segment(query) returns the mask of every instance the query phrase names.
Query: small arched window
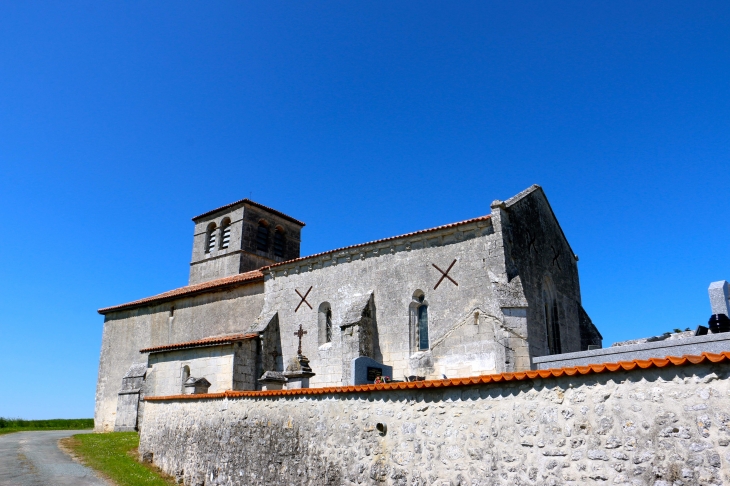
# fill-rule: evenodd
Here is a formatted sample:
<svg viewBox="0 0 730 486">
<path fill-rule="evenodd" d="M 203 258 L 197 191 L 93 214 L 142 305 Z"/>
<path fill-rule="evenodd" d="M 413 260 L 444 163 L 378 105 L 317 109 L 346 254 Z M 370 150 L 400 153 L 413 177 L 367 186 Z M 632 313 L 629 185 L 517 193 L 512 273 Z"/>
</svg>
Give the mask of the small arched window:
<svg viewBox="0 0 730 486">
<path fill-rule="evenodd" d="M 269 229 L 268 225 L 265 221 L 261 220 L 258 225 L 256 240 L 257 250 L 260 251 L 267 252 L 268 250 Z"/>
<path fill-rule="evenodd" d="M 430 345 L 429 341 L 428 316 L 428 304 L 425 298 L 425 294 L 418 289 L 413 295 L 412 301 L 410 307 L 410 319 L 412 350 L 419 351 L 428 350 Z"/>
<path fill-rule="evenodd" d="M 555 354 L 561 354 L 562 350 L 560 332 L 560 324 L 558 304 L 557 293 L 553 284 L 549 277 L 546 277 L 543 286 L 543 306 L 545 327 L 547 335 L 548 353 L 552 355 Z"/>
<path fill-rule="evenodd" d="M 181 388 L 184 392 L 184 387 L 185 383 L 190 377 L 190 370 L 189 366 L 186 365 L 182 367 L 181 374 Z"/>
<path fill-rule="evenodd" d="M 230 224 L 230 220 L 226 217 L 221 224 L 221 248 L 224 249 L 229 247 L 231 229 Z"/>
<path fill-rule="evenodd" d="M 274 249 L 274 255 L 283 259 L 285 250 L 285 240 L 283 228 L 277 227 L 274 233 L 274 239 L 273 243 Z"/>
<path fill-rule="evenodd" d="M 333 328 L 332 321 L 332 312 L 330 304 L 328 302 L 324 302 L 319 306 L 318 313 L 319 344 L 321 345 L 332 342 L 333 335 L 332 328 Z"/>
<path fill-rule="evenodd" d="M 215 249 L 216 241 L 216 227 L 215 223 L 211 223 L 208 227 L 206 235 L 206 243 L 205 252 L 208 253 Z"/>
</svg>

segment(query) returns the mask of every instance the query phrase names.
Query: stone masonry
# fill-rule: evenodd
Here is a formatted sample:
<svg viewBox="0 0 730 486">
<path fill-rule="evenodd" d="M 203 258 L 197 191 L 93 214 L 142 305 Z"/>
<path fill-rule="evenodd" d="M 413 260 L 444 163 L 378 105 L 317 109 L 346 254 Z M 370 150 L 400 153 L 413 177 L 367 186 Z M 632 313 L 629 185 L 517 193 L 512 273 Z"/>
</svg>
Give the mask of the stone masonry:
<svg viewBox="0 0 730 486">
<path fill-rule="evenodd" d="M 312 387 L 349 385 L 352 359 L 365 356 L 392 367 L 394 380 L 412 376 L 430 379 L 451 378 L 530 369 L 532 357 L 585 350 L 590 345 L 600 345 L 602 338 L 581 305 L 577 260 L 540 186 L 533 186 L 509 199 L 491 203 L 488 214 L 456 223 L 299 258 L 299 235 L 303 223 L 252 201 L 243 200 L 195 217 L 190 285 L 141 300 L 99 310 L 105 317 L 96 401 L 95 428 L 100 431 L 113 428 L 123 373 L 140 360 L 139 349 L 242 333 L 255 333 L 257 346 L 247 348 L 246 362 L 255 363 L 254 380 L 236 381 L 236 385 L 260 390 L 258 380 L 265 371 L 284 372 L 297 354 L 298 340 L 293 333 L 303 328 L 302 350 L 314 372 L 307 384 Z M 171 388 L 181 387 L 180 353 L 167 374 Z M 228 363 L 220 380 L 213 366 L 205 377 L 217 391 L 220 382 L 231 382 Z"/>
<path fill-rule="evenodd" d="M 544 378 L 505 380 L 484 384 L 359 392 L 266 396 L 267 391 L 251 397 L 147 401 L 145 423 L 141 432 L 140 453 L 186 485 L 380 485 L 437 486 L 614 484 L 638 486 L 722 485 L 730 483 L 730 353 L 726 353 L 722 362 L 695 359 L 677 367 L 665 361 L 662 368 L 646 363 L 599 373 L 548 375 Z"/>
</svg>

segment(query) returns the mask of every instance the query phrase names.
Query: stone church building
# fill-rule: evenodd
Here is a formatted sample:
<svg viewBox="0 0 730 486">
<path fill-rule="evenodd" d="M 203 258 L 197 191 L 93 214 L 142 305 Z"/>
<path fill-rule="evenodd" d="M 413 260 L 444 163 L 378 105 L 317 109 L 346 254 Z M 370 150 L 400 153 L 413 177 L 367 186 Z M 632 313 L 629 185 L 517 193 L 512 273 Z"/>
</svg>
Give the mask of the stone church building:
<svg viewBox="0 0 730 486">
<path fill-rule="evenodd" d="M 143 423 L 145 397 L 298 387 L 343 386 L 373 381 L 375 369 L 386 370 L 392 380 L 413 380 L 462 377 L 532 369 L 534 357 L 585 350 L 601 346 L 601 336 L 581 305 L 577 260 L 541 188 L 535 185 L 505 201 L 493 201 L 489 215 L 304 257 L 300 256 L 302 221 L 247 199 L 195 216 L 189 285 L 162 294 L 98 310 L 105 317 L 96 397 L 95 424 L 97 431 L 134 430 Z M 366 378 L 358 378 L 357 363 L 369 364 Z"/>
</svg>

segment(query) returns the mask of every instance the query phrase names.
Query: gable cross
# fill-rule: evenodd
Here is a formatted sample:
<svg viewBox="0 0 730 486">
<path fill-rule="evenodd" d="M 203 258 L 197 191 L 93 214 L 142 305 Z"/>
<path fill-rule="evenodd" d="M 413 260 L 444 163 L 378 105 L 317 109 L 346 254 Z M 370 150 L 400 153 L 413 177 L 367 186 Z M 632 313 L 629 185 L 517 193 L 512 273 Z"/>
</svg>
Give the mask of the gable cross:
<svg viewBox="0 0 730 486">
<path fill-rule="evenodd" d="M 458 286 L 458 283 L 452 278 L 448 274 L 457 261 L 455 258 L 445 272 L 436 265 L 432 263 L 432 266 L 436 268 L 442 275 L 434 287 L 435 291 L 437 288 L 445 278 L 451 281 L 454 285 Z"/>
<path fill-rule="evenodd" d="M 295 291 L 297 294 L 301 299 L 300 303 L 296 306 L 295 313 L 296 313 L 302 304 L 302 303 L 306 303 L 309 308 L 314 309 L 312 307 L 306 299 L 306 298 L 312 289 L 313 288 L 311 285 L 310 287 L 303 296 L 296 288 Z"/>
<path fill-rule="evenodd" d="M 299 338 L 298 350 L 297 353 L 298 355 L 302 355 L 302 337 L 309 332 L 303 330 L 302 326 L 300 323 L 298 331 L 297 331 L 293 334 Z"/>
</svg>

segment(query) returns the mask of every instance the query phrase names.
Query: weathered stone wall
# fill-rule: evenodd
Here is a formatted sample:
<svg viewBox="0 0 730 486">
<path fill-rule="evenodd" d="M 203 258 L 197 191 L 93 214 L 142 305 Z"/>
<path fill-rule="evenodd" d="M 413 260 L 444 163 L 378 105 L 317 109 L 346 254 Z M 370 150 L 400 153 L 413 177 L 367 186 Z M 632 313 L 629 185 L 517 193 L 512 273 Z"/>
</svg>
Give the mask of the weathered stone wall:
<svg viewBox="0 0 730 486">
<path fill-rule="evenodd" d="M 171 302 L 109 313 L 105 315 L 96 397 L 95 420 L 95 431 L 109 431 L 113 429 L 117 405 L 117 396 L 122 384 L 122 378 L 133 363 L 147 363 L 147 355 L 139 352 L 143 348 L 190 341 L 213 336 L 238 333 L 249 328 L 259 315 L 263 305 L 263 283 L 254 283 L 216 292 L 179 299 Z M 174 315 L 169 314 L 174 306 Z"/>
<path fill-rule="evenodd" d="M 140 455 L 151 453 L 155 464 L 189 485 L 336 485 L 374 484 L 420 486 L 432 485 L 561 485 L 565 484 L 684 485 L 717 485 L 730 483 L 730 367 L 725 363 L 642 369 L 594 374 L 456 387 L 286 397 L 147 401 L 145 421 L 141 432 Z M 387 426 L 384 434 L 378 432 L 378 423 Z"/>
<path fill-rule="evenodd" d="M 503 260 L 491 250 L 501 246 L 500 236 L 495 234 L 491 221 L 487 220 L 418 236 L 385 242 L 274 267 L 266 279 L 266 299 L 264 315 L 278 313 L 285 362 L 296 354 L 298 341 L 292 334 L 301 325 L 308 333 L 303 339 L 302 348 L 316 374 L 310 381 L 311 386 L 341 385 L 349 379 L 343 375 L 353 357 L 348 354 L 347 365 L 343 364 L 343 332 L 354 332 L 352 324 L 357 323 L 371 295 L 374 306 L 377 342 L 373 346 L 371 357 L 392 366 L 396 378 L 414 374 L 437 378 L 456 369 L 453 358 L 457 356 L 463 370 L 461 376 L 514 369 L 530 369 L 529 357 L 525 348 L 520 365 L 513 360 L 505 367 L 504 345 L 494 341 L 506 341 L 512 336 L 499 326 L 506 320 L 492 286 L 491 275 L 504 272 Z M 430 349 L 419 353 L 409 336 L 414 332 L 410 309 L 415 291 L 422 291 L 428 304 Z M 324 301 L 331 305 L 334 332 L 332 342 L 320 346 L 318 309 Z M 456 260 L 449 274 L 459 285 L 445 279 L 434 289 L 442 275 L 432 264 L 445 270 Z M 296 292 L 303 295 L 311 288 L 305 304 Z M 465 362 L 480 364 L 473 371 Z M 474 323 L 486 325 L 483 333 Z M 461 327 L 466 322 L 470 329 Z M 487 364 L 494 366 L 485 370 Z"/>
<path fill-rule="evenodd" d="M 545 325 L 545 303 L 544 296 L 546 279 L 551 282 L 557 295 L 561 348 L 562 353 L 582 351 L 580 327 L 581 300 L 577 260 L 557 221 L 543 191 L 535 185 L 505 202 L 502 221 L 508 273 L 519 278 L 527 303 L 529 345 L 531 356 L 540 356 L 549 354 L 547 340 L 547 329 Z"/>
<path fill-rule="evenodd" d="M 226 344 L 217 346 L 194 348 L 155 353 L 149 355 L 148 364 L 149 368 L 146 379 L 150 384 L 147 388 L 152 395 L 158 396 L 179 394 L 183 392 L 182 371 L 185 365 L 191 370 L 189 376 L 197 378 L 206 378 L 211 384 L 208 392 L 215 393 L 233 389 L 234 353 L 234 344 Z"/>
</svg>

